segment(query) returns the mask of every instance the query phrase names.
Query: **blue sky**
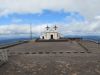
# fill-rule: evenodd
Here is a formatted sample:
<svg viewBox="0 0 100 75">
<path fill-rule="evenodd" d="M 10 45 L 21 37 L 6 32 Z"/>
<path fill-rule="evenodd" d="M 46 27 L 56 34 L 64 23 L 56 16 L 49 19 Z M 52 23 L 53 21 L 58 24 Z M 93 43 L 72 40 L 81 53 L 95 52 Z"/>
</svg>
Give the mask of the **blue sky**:
<svg viewBox="0 0 100 75">
<path fill-rule="evenodd" d="M 0 24 L 2 25 L 13 24 L 11 23 L 18 24 L 35 24 L 33 25 L 38 24 L 42 24 L 57 23 L 70 23 L 74 20 L 75 21 L 81 22 L 85 20 L 85 18 L 81 15 L 79 14 L 81 13 L 75 12 L 71 12 L 57 11 L 59 12 L 54 11 L 44 10 L 42 14 L 37 13 L 39 14 L 20 14 L 16 13 L 10 14 L 6 16 L 1 16 L 0 19 Z"/>
</svg>

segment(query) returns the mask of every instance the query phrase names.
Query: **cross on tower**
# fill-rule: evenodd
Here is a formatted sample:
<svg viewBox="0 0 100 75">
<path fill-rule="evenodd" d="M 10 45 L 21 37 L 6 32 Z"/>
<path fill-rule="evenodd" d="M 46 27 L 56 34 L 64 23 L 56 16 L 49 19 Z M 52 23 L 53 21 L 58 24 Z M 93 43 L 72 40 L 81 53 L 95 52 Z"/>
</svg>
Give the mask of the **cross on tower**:
<svg viewBox="0 0 100 75">
<path fill-rule="evenodd" d="M 49 27 L 47 25 L 46 30 L 47 30 L 51 27 Z"/>
<path fill-rule="evenodd" d="M 55 24 L 54 29 L 56 30 L 58 28 Z"/>
</svg>

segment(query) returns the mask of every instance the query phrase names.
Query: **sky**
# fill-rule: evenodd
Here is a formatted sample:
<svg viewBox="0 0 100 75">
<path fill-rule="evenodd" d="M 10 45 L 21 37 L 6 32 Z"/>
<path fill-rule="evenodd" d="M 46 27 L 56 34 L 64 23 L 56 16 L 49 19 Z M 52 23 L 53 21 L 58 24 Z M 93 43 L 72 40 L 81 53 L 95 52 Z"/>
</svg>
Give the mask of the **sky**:
<svg viewBox="0 0 100 75">
<path fill-rule="evenodd" d="M 52 26 L 57 25 L 60 32 L 64 35 L 100 35 L 100 9 L 99 11 L 100 4 L 100 0 L 0 0 L 0 34 L 4 34 L 21 33 L 29 33 L 30 23 L 32 26 L 32 32 L 35 34 L 40 34 L 43 30 L 44 32 L 44 28 L 48 25 L 48 26 Z"/>
</svg>

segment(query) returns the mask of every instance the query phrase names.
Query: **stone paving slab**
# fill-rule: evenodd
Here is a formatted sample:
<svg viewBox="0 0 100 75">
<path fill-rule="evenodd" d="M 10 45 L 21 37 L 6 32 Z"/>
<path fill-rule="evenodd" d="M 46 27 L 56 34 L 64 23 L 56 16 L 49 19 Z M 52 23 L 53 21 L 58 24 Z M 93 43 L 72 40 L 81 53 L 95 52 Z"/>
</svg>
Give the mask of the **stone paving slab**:
<svg viewBox="0 0 100 75">
<path fill-rule="evenodd" d="M 8 63 L 0 67 L 0 75 L 100 75 L 100 56 L 99 49 L 96 47 L 95 46 L 96 50 L 90 49 L 90 45 L 93 46 L 93 44 L 88 42 L 89 46 L 88 46 L 86 42 L 84 44 L 84 41 L 80 41 L 81 44 L 87 46 L 90 52 L 88 52 L 81 47 L 77 42 L 78 41 L 69 41 L 67 42 L 35 42 L 31 42 L 19 45 L 13 47 L 7 48 L 9 54 L 10 54 L 9 58 Z"/>
<path fill-rule="evenodd" d="M 48 55 L 21 55 L 13 56 L 9 58 L 9 62 L 1 67 L 0 70 L 0 74 L 3 75 L 99 75 L 100 73 L 100 63 L 99 56 L 95 55 L 94 56 L 90 54 L 91 55 L 84 55 L 78 56 L 80 55 L 67 56 L 63 56 L 57 55 L 59 56 L 52 55 L 46 56 Z"/>
<path fill-rule="evenodd" d="M 12 47 L 8 48 L 9 52 L 15 53 L 13 52 L 17 53 L 18 52 L 23 52 L 21 53 L 26 52 L 61 52 L 59 51 L 64 52 L 69 52 L 67 51 L 72 52 L 80 52 L 78 51 L 82 52 L 80 51 L 86 51 L 84 49 L 77 44 L 77 42 L 37 42 L 39 43 L 35 42 L 30 42 L 32 43 L 27 43 Z"/>
</svg>

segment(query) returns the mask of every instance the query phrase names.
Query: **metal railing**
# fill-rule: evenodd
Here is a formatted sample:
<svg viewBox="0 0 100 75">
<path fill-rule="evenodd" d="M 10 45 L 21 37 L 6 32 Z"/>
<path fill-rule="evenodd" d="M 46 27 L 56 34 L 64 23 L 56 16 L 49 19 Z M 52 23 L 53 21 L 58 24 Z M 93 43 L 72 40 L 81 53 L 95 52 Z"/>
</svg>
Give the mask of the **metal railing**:
<svg viewBox="0 0 100 75">
<path fill-rule="evenodd" d="M 7 50 L 5 49 L 0 49 L 0 65 L 2 65 L 2 64 L 7 62 L 8 60 Z"/>
</svg>

